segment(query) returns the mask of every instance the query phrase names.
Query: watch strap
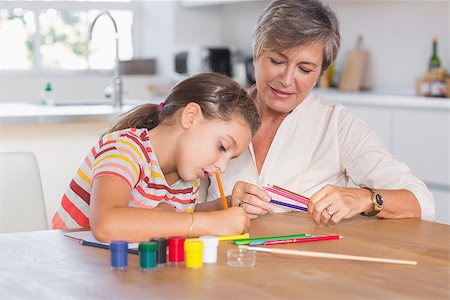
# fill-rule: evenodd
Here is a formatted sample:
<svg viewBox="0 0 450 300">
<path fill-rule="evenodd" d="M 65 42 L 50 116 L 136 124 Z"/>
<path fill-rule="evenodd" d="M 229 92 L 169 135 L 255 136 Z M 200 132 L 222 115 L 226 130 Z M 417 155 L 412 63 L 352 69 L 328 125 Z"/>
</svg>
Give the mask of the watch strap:
<svg viewBox="0 0 450 300">
<path fill-rule="evenodd" d="M 379 207 L 376 203 L 376 197 L 378 193 L 377 191 L 373 189 L 368 187 L 362 186 L 361 188 L 369 190 L 371 192 L 372 210 L 372 211 L 367 212 L 363 212 L 359 215 L 370 217 L 377 215 L 381 210 L 382 209 L 376 209 Z"/>
</svg>

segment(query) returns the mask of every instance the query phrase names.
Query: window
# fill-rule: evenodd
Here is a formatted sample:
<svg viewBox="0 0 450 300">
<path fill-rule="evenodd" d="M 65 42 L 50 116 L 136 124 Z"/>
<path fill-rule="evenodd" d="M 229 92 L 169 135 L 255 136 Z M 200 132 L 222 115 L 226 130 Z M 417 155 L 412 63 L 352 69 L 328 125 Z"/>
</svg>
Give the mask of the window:
<svg viewBox="0 0 450 300">
<path fill-rule="evenodd" d="M 31 69 L 33 66 L 34 49 L 33 38 L 36 32 L 35 20 L 35 16 L 33 12 L 26 9 L 16 8 L 10 10 L 4 9 L 0 9 L 0 69 Z"/>
<path fill-rule="evenodd" d="M 92 32 L 92 37 L 89 42 L 89 29 L 93 21 L 101 12 L 108 10 L 117 24 L 119 44 L 119 60 L 130 60 L 134 57 L 133 38 L 133 24 L 135 20 L 136 3 L 128 1 L 8 1 L 2 3 L 0 10 L 0 71 L 23 70 L 48 71 L 63 71 L 112 69 L 115 62 L 115 30 L 112 20 L 105 15 L 100 16 L 96 22 Z"/>
</svg>

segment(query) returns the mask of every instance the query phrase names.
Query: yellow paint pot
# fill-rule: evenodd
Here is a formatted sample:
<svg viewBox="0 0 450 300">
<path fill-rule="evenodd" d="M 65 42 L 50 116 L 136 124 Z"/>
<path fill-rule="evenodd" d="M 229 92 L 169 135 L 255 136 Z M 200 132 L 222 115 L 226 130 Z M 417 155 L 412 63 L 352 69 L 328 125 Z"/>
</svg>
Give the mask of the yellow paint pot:
<svg viewBox="0 0 450 300">
<path fill-rule="evenodd" d="M 187 268 L 201 268 L 203 265 L 202 259 L 203 243 L 201 240 L 186 240 L 184 245 L 185 257 L 185 263 Z"/>
</svg>

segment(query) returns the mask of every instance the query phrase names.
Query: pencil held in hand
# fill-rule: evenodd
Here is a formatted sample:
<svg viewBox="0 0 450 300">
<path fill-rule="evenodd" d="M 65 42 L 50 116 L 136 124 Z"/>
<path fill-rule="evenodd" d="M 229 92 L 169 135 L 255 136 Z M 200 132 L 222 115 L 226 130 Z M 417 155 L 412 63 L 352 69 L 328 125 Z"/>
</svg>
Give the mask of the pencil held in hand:
<svg viewBox="0 0 450 300">
<path fill-rule="evenodd" d="M 216 172 L 215 174 L 219 189 L 222 201 L 223 207 L 225 209 L 229 208 L 228 207 L 227 201 L 225 196 L 219 172 Z"/>
<path fill-rule="evenodd" d="M 263 188 L 270 193 L 271 193 L 280 197 L 285 200 L 288 199 L 302 204 L 306 206 L 307 206 L 309 202 L 309 198 L 307 198 L 303 196 L 287 190 L 274 185 L 275 186 L 268 186 Z"/>
<path fill-rule="evenodd" d="M 278 205 L 287 207 L 299 210 L 306 211 L 307 211 L 307 208 L 305 207 L 300 206 L 284 202 L 272 199 L 269 203 L 277 204 Z"/>
</svg>

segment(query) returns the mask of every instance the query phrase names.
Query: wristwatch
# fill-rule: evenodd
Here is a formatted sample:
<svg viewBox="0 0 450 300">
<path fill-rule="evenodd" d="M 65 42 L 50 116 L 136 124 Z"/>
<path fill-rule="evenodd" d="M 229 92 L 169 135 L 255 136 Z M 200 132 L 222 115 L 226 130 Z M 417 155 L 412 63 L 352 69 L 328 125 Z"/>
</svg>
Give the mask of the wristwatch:
<svg viewBox="0 0 450 300">
<path fill-rule="evenodd" d="M 364 187 L 361 187 L 370 191 L 372 195 L 372 199 L 373 207 L 372 211 L 366 212 L 362 212 L 361 215 L 369 217 L 377 215 L 383 208 L 384 201 L 382 195 L 379 193 L 374 189 L 362 186 Z"/>
</svg>

